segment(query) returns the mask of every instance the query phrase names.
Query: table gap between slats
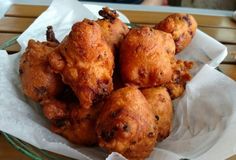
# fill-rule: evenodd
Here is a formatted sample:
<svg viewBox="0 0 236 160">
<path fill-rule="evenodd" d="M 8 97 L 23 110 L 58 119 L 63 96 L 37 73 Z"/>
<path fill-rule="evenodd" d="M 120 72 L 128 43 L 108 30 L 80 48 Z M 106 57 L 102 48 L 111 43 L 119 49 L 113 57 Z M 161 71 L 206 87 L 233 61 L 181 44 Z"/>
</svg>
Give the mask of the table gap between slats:
<svg viewBox="0 0 236 160">
<path fill-rule="evenodd" d="M 44 6 L 36 5 L 38 6 L 30 5 L 25 5 L 13 4 L 5 14 L 6 17 L 23 17 L 32 18 L 36 18 L 44 11 L 48 8 L 48 6 Z"/>
<path fill-rule="evenodd" d="M 21 33 L 25 31 L 28 27 L 31 23 L 32 24 L 35 19 L 36 18 L 27 18 L 11 17 L 2 17 L 4 18 L 0 19 L 0 32 L 3 33 Z"/>
</svg>

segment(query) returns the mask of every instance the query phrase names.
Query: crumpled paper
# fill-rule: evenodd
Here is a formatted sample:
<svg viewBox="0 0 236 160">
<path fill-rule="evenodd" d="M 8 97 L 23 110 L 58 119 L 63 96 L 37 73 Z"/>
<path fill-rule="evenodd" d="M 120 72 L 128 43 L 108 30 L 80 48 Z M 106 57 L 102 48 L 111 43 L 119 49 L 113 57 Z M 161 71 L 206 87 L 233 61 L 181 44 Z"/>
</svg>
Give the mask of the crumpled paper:
<svg viewBox="0 0 236 160">
<path fill-rule="evenodd" d="M 192 69 L 193 79 L 187 84 L 185 94 L 180 98 L 174 101 L 174 109 L 175 113 L 173 123 L 173 130 L 169 137 L 155 147 L 148 160 L 154 160 L 158 159 L 165 160 L 177 160 L 184 158 L 207 160 L 212 159 L 224 159 L 231 156 L 236 153 L 236 94 L 236 82 L 227 77 L 213 68 L 217 67 L 227 54 L 226 47 L 205 34 L 198 30 L 196 35 L 191 43 L 182 53 L 178 54 L 178 58 L 186 59 L 195 61 L 194 69 Z M 19 78 L 18 69 L 19 59 L 26 46 L 29 39 L 33 38 L 41 41 L 45 40 L 45 34 L 46 26 L 53 25 L 57 39 L 62 40 L 65 35 L 69 33 L 72 24 L 85 18 L 96 19 L 97 14 L 93 14 L 100 8 L 97 6 L 87 6 L 89 10 L 76 0 L 53 0 L 51 6 L 17 39 L 23 50 L 19 53 L 14 55 L 9 55 L 4 51 L 0 51 L 0 130 L 10 134 L 39 148 L 58 153 L 70 157 L 82 160 L 98 160 L 102 159 L 115 160 L 119 160 L 124 159 L 121 155 L 115 152 L 109 155 L 105 151 L 98 147 L 89 148 L 77 146 L 70 143 L 60 136 L 53 133 L 48 129 L 49 125 L 43 116 L 39 106 L 25 97 L 22 93 Z M 124 15 L 121 20 L 128 22 Z"/>
</svg>

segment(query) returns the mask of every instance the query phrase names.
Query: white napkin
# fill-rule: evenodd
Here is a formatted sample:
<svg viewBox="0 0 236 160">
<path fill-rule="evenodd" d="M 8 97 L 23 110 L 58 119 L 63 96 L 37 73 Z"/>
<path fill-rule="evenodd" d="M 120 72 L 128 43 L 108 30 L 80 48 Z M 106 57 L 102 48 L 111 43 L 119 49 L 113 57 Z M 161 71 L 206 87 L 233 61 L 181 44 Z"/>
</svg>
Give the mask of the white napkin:
<svg viewBox="0 0 236 160">
<path fill-rule="evenodd" d="M 205 34 L 198 30 L 196 35 L 191 43 L 183 52 L 178 55 L 178 58 L 188 59 L 196 62 L 192 71 L 194 77 L 187 85 L 185 94 L 180 98 L 174 101 L 175 117 L 173 122 L 174 126 L 172 133 L 167 139 L 158 144 L 148 159 L 151 160 L 159 159 L 168 160 L 184 158 L 199 159 L 224 159 L 235 154 L 236 140 L 236 118 L 235 113 L 236 103 L 235 99 L 236 95 L 236 83 L 232 80 L 221 73 L 214 69 L 225 57 L 227 53 L 226 47 Z M 84 18 L 97 19 L 93 12 L 97 12 L 97 6 L 87 6 L 90 10 L 88 10 L 76 0 L 54 0 L 49 8 L 19 37 L 18 41 L 22 48 L 22 52 L 14 55 L 9 55 L 4 51 L 0 51 L 0 130 L 8 133 L 39 148 L 65 155 L 74 158 L 82 160 L 92 159 L 97 160 L 104 159 L 109 155 L 98 147 L 90 148 L 73 145 L 63 138 L 51 132 L 48 128 L 49 125 L 43 116 L 39 106 L 28 99 L 22 94 L 18 72 L 18 64 L 20 56 L 27 44 L 28 40 L 32 38 L 41 41 L 45 40 L 45 34 L 46 26 L 51 25 L 53 26 L 57 37 L 60 41 L 70 30 L 72 24 Z M 116 153 L 111 153 L 107 159 L 112 160 L 123 159 L 121 155 Z M 127 22 L 123 15 L 123 20 Z"/>
</svg>

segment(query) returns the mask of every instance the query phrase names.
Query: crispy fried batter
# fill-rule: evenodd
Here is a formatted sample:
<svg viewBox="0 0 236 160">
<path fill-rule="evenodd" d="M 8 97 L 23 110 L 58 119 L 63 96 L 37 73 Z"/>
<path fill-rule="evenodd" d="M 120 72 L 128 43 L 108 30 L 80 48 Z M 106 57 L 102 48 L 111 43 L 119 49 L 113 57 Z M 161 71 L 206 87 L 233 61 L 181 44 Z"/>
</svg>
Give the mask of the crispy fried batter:
<svg viewBox="0 0 236 160">
<path fill-rule="evenodd" d="M 103 17 L 105 17 L 103 19 L 99 19 L 96 21 L 100 26 L 102 31 L 102 35 L 106 41 L 109 45 L 112 50 L 115 57 L 115 66 L 113 78 L 114 89 L 117 89 L 122 87 L 123 85 L 121 81 L 119 69 L 119 56 L 118 54 L 121 41 L 122 41 L 128 32 L 129 31 L 128 26 L 121 21 L 118 17 L 119 15 L 114 11 L 106 7 L 107 8 L 103 8 L 103 10 L 99 11 L 99 14 Z"/>
<path fill-rule="evenodd" d="M 197 23 L 193 16 L 192 16 L 188 14 L 172 14 L 166 18 L 156 25 L 154 28 L 160 30 L 164 31 L 168 33 L 172 34 L 174 40 L 176 45 L 176 53 L 178 53 L 188 46 L 187 45 L 191 42 L 191 41 L 193 37 L 195 34 L 197 27 Z"/>
<path fill-rule="evenodd" d="M 98 144 L 97 143 L 97 136 L 95 130 L 96 120 L 101 109 L 102 105 L 102 103 L 96 105 L 88 109 L 82 108 L 80 107 L 78 102 L 66 102 L 54 99 L 49 99 L 51 100 L 47 100 L 42 103 L 44 115 L 49 119 L 52 125 L 51 126 L 52 131 L 56 133 L 61 135 L 66 138 L 70 141 L 76 144 L 89 146 Z"/>
<path fill-rule="evenodd" d="M 104 148 L 111 152 L 115 151 L 120 153 L 129 159 L 143 159 L 147 157 L 153 149 L 155 144 L 158 133 L 154 115 L 151 110 L 151 107 L 148 103 L 145 98 L 139 90 L 134 87 L 127 87 L 114 91 L 105 103 L 97 121 L 96 131 L 98 135 L 99 145 Z"/>
<path fill-rule="evenodd" d="M 116 11 L 117 10 L 111 10 L 107 7 L 103 7 L 105 8 L 101 8 L 103 9 L 99 11 L 99 15 L 106 19 L 112 20 L 111 21 L 115 19 L 119 16 Z"/>
<path fill-rule="evenodd" d="M 53 32 L 53 27 L 52 26 L 48 26 L 47 29 L 46 33 L 46 37 L 47 41 L 52 42 L 58 43 L 59 45 L 59 41 L 55 38 L 54 30 Z"/>
<path fill-rule="evenodd" d="M 74 24 L 70 33 L 59 46 L 59 50 L 50 55 L 50 59 L 49 60 L 50 64 L 54 70 L 62 75 L 63 81 L 71 87 L 80 101 L 81 107 L 86 108 L 90 108 L 94 102 L 98 101 L 109 94 L 113 90 L 112 78 L 114 62 L 114 57 L 112 52 L 110 48 L 104 40 L 103 40 L 100 26 L 96 22 L 86 19 L 84 21 L 80 22 Z"/>
<path fill-rule="evenodd" d="M 22 56 L 20 60 L 20 65 L 19 70 L 22 87 L 24 93 L 30 98 L 35 101 L 41 101 L 41 100 L 56 96 L 62 89 L 64 85 L 63 84 L 60 75 L 54 74 L 49 65 L 47 60 L 48 56 L 57 46 L 57 44 L 52 42 L 40 42 L 32 40 L 31 39 L 28 43 L 28 47 L 27 47 L 25 52 Z"/>
<path fill-rule="evenodd" d="M 164 139 L 169 136 L 172 127 L 173 109 L 172 104 L 170 96 L 165 87 L 159 87 L 155 88 L 150 88 L 142 90 L 143 95 L 144 95 L 148 102 L 151 106 L 156 119 L 156 121 L 158 128 L 158 139 L 156 140 L 160 141 Z"/>
<path fill-rule="evenodd" d="M 65 104 L 67 103 L 64 103 L 61 101 L 54 99 L 48 99 L 41 102 L 43 110 L 43 112 L 46 118 L 51 121 L 55 121 L 61 119 L 65 119 L 69 118 L 69 112 L 70 108 Z"/>
<path fill-rule="evenodd" d="M 115 52 L 115 50 L 119 48 L 120 43 L 128 32 L 129 31 L 128 26 L 121 21 L 118 17 L 119 15 L 114 11 L 106 7 L 107 8 L 103 8 L 103 10 L 99 11 L 99 14 L 103 17 L 104 17 L 103 19 L 99 19 L 96 21 L 100 26 L 102 31 L 102 35 L 111 48 L 112 48 L 113 52 Z"/>
<path fill-rule="evenodd" d="M 135 85 L 139 87 L 152 87 L 161 85 L 170 81 L 172 76 L 171 60 L 175 53 L 175 45 L 171 35 L 167 33 L 161 31 L 155 30 L 149 27 L 142 27 L 140 28 L 131 29 L 125 38 L 121 45 L 120 54 L 120 65 L 122 78 L 125 83 L 129 85 Z"/>
<path fill-rule="evenodd" d="M 172 66 L 173 71 L 172 80 L 164 85 L 167 89 L 171 97 L 171 99 L 173 99 L 177 98 L 182 95 L 185 89 L 185 88 L 187 81 L 190 81 L 192 77 L 190 73 L 190 69 L 193 67 L 193 63 L 192 61 L 176 60 L 174 60 Z"/>
</svg>

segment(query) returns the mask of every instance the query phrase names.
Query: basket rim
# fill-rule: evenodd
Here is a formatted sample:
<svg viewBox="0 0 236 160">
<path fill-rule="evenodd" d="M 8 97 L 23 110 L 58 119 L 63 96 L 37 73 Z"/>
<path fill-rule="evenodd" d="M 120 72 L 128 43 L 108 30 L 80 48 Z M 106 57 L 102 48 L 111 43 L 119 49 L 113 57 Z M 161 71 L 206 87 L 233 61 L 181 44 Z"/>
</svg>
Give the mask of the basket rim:
<svg viewBox="0 0 236 160">
<path fill-rule="evenodd" d="M 1 132 L 2 134 L 10 145 L 14 147 L 16 150 L 29 157 L 30 158 L 32 158 L 34 160 L 44 160 L 40 157 L 39 157 L 25 148 L 22 147 L 18 145 L 17 144 L 14 139 L 14 137 L 4 132 Z"/>
</svg>

